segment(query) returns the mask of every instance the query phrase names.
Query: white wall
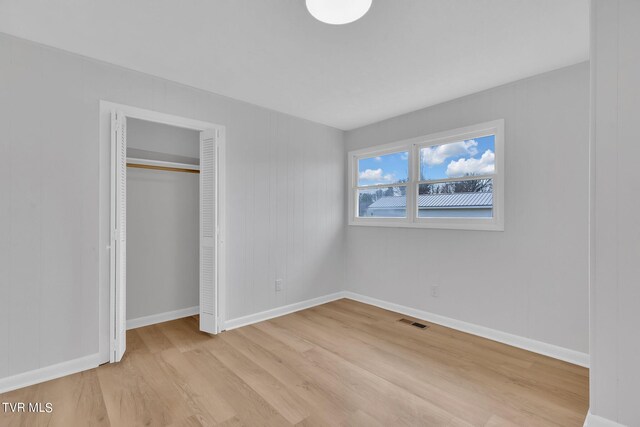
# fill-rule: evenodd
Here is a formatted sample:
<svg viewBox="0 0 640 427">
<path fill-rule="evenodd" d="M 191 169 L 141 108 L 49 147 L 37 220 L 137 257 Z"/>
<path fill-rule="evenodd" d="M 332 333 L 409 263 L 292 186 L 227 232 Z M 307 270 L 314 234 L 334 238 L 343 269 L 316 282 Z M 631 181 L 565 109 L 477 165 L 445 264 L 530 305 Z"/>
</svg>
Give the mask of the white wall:
<svg viewBox="0 0 640 427">
<path fill-rule="evenodd" d="M 504 118 L 506 134 L 505 232 L 453 230 L 386 228 L 347 226 L 347 289 L 361 294 L 586 353 L 588 349 L 588 152 L 589 65 L 583 63 L 394 118 L 346 133 L 346 151 Z M 430 294 L 430 285 L 440 285 L 440 298 L 433 298 Z"/>
<path fill-rule="evenodd" d="M 127 169 L 127 320 L 199 306 L 199 178 L 198 174 L 131 168 Z M 127 143 L 130 151 L 136 149 L 188 157 L 199 157 L 199 132 L 135 119 L 127 119 Z"/>
<path fill-rule="evenodd" d="M 109 173 L 109 147 L 98 142 L 107 129 L 99 126 L 99 99 L 220 124 L 227 126 L 227 251 L 227 319 L 232 319 L 345 289 L 579 351 L 587 351 L 587 194 L 588 65 L 583 64 L 511 84 L 346 133 L 348 150 L 500 118 L 506 118 L 506 216 L 504 232 L 392 229 L 345 227 L 345 147 L 341 131 L 163 80 L 0 34 L 0 100 L 0 126 L 0 236 L 0 304 L 0 378 L 99 352 L 98 333 L 108 315 L 98 304 L 98 296 L 108 297 Z M 429 284 L 441 285 L 440 299 L 429 297 Z M 284 278 L 284 291 L 275 293 L 274 279 Z"/>
<path fill-rule="evenodd" d="M 640 4 L 637 0 L 593 0 L 592 5 L 592 117 L 593 181 L 594 187 L 592 233 L 591 330 L 591 413 L 628 426 L 640 426 L 639 386 L 640 382 L 640 335 L 638 331 L 640 324 L 640 254 L 639 250 L 640 228 L 638 217 L 640 210 L 640 187 L 637 179 L 638 171 L 637 160 L 640 156 L 640 145 L 638 141 L 638 123 L 640 115 Z"/>
<path fill-rule="evenodd" d="M 0 378 L 99 352 L 99 316 L 99 292 L 108 295 L 108 251 L 98 243 L 109 241 L 109 147 L 100 145 L 99 120 L 99 99 L 225 125 L 227 132 L 227 316 L 233 318 L 323 295 L 343 289 L 344 173 L 345 168 L 343 135 L 341 131 L 244 103 L 0 34 L 0 150 L 0 362 Z M 284 290 L 277 295 L 274 290 L 275 277 L 284 278 Z"/>
</svg>

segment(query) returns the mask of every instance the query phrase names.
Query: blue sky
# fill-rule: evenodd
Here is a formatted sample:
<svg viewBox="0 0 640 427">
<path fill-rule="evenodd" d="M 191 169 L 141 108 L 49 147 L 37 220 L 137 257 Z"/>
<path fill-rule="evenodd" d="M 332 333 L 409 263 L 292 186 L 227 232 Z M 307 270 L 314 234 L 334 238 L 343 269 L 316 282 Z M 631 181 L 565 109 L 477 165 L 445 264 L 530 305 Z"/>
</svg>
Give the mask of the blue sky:
<svg viewBox="0 0 640 427">
<path fill-rule="evenodd" d="M 493 173 L 495 161 L 495 137 L 492 135 L 483 137 L 452 143 L 428 147 L 422 149 L 420 155 L 421 159 L 421 179 L 438 179 L 460 177 L 467 175 L 480 175 Z"/>
<path fill-rule="evenodd" d="M 376 157 L 359 160 L 359 185 L 370 185 L 388 183 L 392 184 L 408 178 L 408 152 L 400 152 Z"/>
<path fill-rule="evenodd" d="M 493 173 L 495 161 L 495 137 L 491 135 L 474 139 L 423 148 L 420 153 L 421 179 L 438 179 L 487 174 Z M 392 184 L 408 177 L 408 152 L 400 152 L 387 155 L 359 160 L 358 170 L 359 178 L 359 185 Z"/>
</svg>

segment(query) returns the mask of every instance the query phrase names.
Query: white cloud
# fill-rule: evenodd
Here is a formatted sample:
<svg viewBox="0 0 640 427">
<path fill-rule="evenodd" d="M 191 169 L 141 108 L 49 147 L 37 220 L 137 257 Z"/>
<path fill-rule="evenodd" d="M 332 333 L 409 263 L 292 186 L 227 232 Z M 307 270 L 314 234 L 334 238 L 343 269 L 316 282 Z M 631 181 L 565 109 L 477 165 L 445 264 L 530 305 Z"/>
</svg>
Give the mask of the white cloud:
<svg viewBox="0 0 640 427">
<path fill-rule="evenodd" d="M 408 160 L 408 152 L 403 152 L 401 155 L 401 159 L 404 160 Z"/>
<path fill-rule="evenodd" d="M 467 140 L 458 142 L 429 147 L 422 150 L 423 156 L 423 163 L 424 163 L 430 166 L 439 165 L 445 162 L 447 158 L 463 155 L 474 156 L 478 152 L 477 147 L 478 143 L 474 140 Z"/>
<path fill-rule="evenodd" d="M 382 183 L 383 182 L 392 182 L 395 178 L 393 174 L 385 174 L 381 168 L 376 169 L 367 169 L 359 173 L 359 179 L 362 180 L 378 182 Z"/>
<path fill-rule="evenodd" d="M 449 177 L 460 177 L 468 175 L 481 175 L 494 173 L 495 167 L 495 154 L 490 150 L 486 150 L 479 159 L 475 158 L 464 159 L 464 158 L 454 161 L 453 160 L 447 165 L 446 175 Z"/>
<path fill-rule="evenodd" d="M 379 156 L 378 156 L 373 159 L 377 162 L 381 162 L 382 160 L 383 159 Z"/>
</svg>

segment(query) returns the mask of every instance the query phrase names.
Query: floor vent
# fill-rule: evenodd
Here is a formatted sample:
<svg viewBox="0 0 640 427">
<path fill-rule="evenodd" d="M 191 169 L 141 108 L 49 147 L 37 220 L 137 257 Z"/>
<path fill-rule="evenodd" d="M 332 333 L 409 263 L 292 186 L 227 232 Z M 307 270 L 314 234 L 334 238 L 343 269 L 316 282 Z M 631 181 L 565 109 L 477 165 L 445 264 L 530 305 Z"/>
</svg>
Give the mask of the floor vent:
<svg viewBox="0 0 640 427">
<path fill-rule="evenodd" d="M 418 322 L 414 322 L 414 321 L 407 319 L 403 318 L 398 321 L 402 323 L 408 324 L 421 329 L 425 329 L 429 327 L 428 326 L 424 324 Z"/>
</svg>

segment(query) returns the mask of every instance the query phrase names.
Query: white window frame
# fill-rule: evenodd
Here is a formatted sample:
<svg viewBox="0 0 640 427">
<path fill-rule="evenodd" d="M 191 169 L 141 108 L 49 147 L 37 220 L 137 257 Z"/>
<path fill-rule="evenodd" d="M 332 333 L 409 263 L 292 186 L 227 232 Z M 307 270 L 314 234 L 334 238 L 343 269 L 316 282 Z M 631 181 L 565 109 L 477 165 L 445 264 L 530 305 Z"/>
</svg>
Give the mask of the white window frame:
<svg viewBox="0 0 640 427">
<path fill-rule="evenodd" d="M 504 231 L 504 120 L 500 119 L 470 126 L 362 149 L 349 152 L 347 157 L 348 169 L 348 224 L 360 226 L 422 228 L 472 230 Z M 421 218 L 417 216 L 418 210 L 416 202 L 419 184 L 469 180 L 467 177 L 420 181 L 420 148 L 483 137 L 488 135 L 495 135 L 495 172 L 491 175 L 474 176 L 473 179 L 491 178 L 493 182 L 493 216 L 489 218 Z M 384 218 L 358 217 L 358 190 L 364 188 L 358 186 L 358 160 L 404 151 L 409 152 L 408 167 L 408 182 L 404 184 L 383 184 L 365 188 L 384 188 L 406 185 L 407 218 Z"/>
</svg>

